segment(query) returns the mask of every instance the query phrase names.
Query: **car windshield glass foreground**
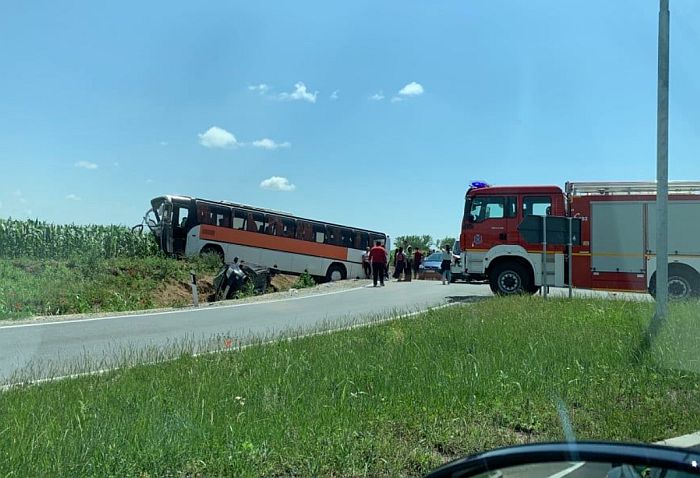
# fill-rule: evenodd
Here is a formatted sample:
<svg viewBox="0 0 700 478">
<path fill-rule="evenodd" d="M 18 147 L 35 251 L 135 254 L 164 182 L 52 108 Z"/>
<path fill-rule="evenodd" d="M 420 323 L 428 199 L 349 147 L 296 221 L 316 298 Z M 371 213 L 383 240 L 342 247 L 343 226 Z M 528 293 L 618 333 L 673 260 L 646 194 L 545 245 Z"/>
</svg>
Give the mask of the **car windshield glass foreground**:
<svg viewBox="0 0 700 478">
<path fill-rule="evenodd" d="M 483 1 L 391 2 L 219 2 L 14 4 L 3 10 L 0 136 L 0 434 L 0 476 L 482 476 L 654 478 L 696 475 L 700 435 L 700 182 L 700 95 L 698 91 L 700 7 L 695 0 L 632 2 Z"/>
</svg>

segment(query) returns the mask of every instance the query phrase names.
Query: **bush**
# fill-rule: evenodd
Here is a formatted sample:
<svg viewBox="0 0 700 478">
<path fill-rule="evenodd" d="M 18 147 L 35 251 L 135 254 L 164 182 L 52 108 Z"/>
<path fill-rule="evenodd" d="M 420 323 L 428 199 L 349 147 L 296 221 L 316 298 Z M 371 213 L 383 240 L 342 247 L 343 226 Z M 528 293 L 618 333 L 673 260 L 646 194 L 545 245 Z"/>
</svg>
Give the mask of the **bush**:
<svg viewBox="0 0 700 478">
<path fill-rule="evenodd" d="M 299 289 L 313 287 L 317 284 L 316 283 L 312 276 L 309 273 L 305 271 L 298 278 L 293 287 Z"/>
</svg>

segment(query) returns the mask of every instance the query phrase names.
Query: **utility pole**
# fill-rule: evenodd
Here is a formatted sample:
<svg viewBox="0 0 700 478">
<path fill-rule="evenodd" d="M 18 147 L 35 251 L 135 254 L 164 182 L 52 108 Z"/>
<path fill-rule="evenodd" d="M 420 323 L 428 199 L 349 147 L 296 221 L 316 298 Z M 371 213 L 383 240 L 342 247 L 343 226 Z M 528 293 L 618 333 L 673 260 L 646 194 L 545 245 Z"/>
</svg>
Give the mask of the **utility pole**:
<svg viewBox="0 0 700 478">
<path fill-rule="evenodd" d="M 669 110 L 669 28 L 670 19 L 669 6 L 669 0 L 660 0 L 658 40 L 658 75 L 657 98 L 657 184 L 656 207 L 657 224 L 656 239 L 656 309 L 652 330 L 657 331 L 666 318 L 668 306 L 668 132 Z"/>
</svg>

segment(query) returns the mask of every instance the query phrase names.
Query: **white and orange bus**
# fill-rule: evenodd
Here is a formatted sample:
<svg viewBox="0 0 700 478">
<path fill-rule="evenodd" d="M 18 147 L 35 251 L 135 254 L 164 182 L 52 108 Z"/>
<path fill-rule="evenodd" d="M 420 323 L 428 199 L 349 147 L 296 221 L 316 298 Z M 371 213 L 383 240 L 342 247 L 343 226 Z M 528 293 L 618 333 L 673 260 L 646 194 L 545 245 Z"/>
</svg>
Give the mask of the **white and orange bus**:
<svg viewBox="0 0 700 478">
<path fill-rule="evenodd" d="M 161 248 L 165 253 L 177 256 L 192 256 L 204 253 L 216 253 L 226 262 L 232 262 L 234 258 L 272 268 L 285 273 L 299 274 L 306 272 L 313 276 L 333 280 L 363 277 L 362 255 L 366 247 L 380 241 L 389 250 L 389 237 L 384 233 L 301 218 L 287 213 L 224 201 L 213 201 L 183 196 L 166 195 L 155 198 L 151 201 L 152 208 L 147 211 L 144 220 L 158 240 Z"/>
</svg>

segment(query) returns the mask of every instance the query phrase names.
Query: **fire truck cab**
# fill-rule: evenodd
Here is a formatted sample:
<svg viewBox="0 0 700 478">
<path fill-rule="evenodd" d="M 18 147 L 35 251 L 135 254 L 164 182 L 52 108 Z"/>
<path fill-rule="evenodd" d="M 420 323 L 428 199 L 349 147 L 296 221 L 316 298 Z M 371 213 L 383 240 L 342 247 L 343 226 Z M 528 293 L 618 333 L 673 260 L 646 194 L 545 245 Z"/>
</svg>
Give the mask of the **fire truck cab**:
<svg viewBox="0 0 700 478">
<path fill-rule="evenodd" d="M 470 278 L 488 279 L 491 289 L 497 294 L 536 293 L 543 284 L 558 287 L 570 285 L 577 288 L 617 291 L 648 291 L 655 294 L 655 249 L 656 219 L 655 198 L 656 184 L 652 182 L 568 182 L 563 190 L 557 186 L 474 186 L 467 191 L 460 238 L 462 257 L 461 263 Z M 673 298 L 683 298 L 700 295 L 700 182 L 669 182 L 669 295 Z M 544 246 L 525 242 L 518 231 L 518 226 L 527 215 L 573 217 L 581 219 L 581 238 L 580 245 L 554 245 Z"/>
</svg>

